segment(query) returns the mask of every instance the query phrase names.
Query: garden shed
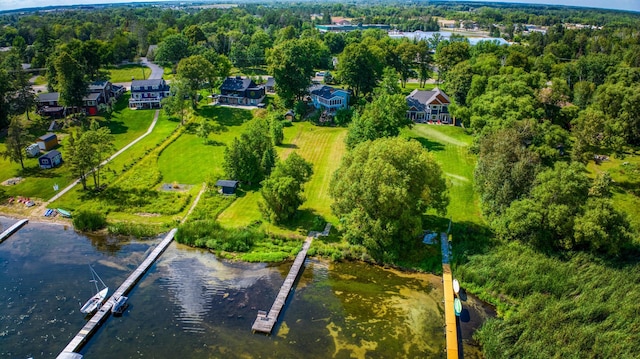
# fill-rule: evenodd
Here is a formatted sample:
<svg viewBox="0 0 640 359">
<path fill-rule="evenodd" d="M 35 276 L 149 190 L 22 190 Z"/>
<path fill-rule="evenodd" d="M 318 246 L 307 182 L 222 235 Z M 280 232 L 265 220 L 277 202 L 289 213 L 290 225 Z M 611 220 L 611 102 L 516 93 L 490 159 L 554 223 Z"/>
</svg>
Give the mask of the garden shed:
<svg viewBox="0 0 640 359">
<path fill-rule="evenodd" d="M 52 133 L 48 133 L 44 135 L 39 137 L 36 142 L 40 149 L 44 151 L 50 150 L 51 149 L 58 145 L 58 140 L 56 134 Z"/>
<path fill-rule="evenodd" d="M 38 158 L 39 163 L 40 167 L 44 169 L 48 169 L 53 168 L 59 165 L 62 161 L 61 153 L 57 150 L 53 150 Z"/>
<path fill-rule="evenodd" d="M 222 194 L 234 194 L 236 189 L 237 189 L 239 183 L 238 181 L 228 180 L 219 180 L 216 182 L 216 186 L 220 187 L 220 190 Z"/>
<path fill-rule="evenodd" d="M 36 157 L 40 152 L 40 148 L 38 144 L 31 144 L 25 149 L 28 156 L 31 157 Z"/>
</svg>

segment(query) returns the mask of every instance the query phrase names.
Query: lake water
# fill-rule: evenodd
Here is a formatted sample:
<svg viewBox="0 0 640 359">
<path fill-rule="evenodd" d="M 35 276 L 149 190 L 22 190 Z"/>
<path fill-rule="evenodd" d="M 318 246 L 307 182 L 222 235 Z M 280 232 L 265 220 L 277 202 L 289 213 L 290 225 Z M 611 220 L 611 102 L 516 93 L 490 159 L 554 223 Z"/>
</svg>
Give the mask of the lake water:
<svg viewBox="0 0 640 359">
<path fill-rule="evenodd" d="M 276 265 L 237 263 L 218 260 L 212 253 L 172 243 L 129 295 L 129 307 L 122 317 L 110 317 L 80 352 L 88 358 L 258 358 L 351 358 L 444 357 L 445 343 L 441 277 L 423 274 L 405 274 L 359 263 L 331 263 L 309 259 L 272 336 L 251 333 L 251 326 L 259 309 L 268 311 L 292 263 Z M 86 236 L 59 225 L 29 223 L 0 246 L 0 358 L 53 358 L 60 352 L 86 321 L 79 311 L 80 304 L 92 295 L 88 264 L 92 265 L 111 290 L 115 290 L 160 240 L 131 240 L 106 236 Z M 0 217 L 0 224 L 5 228 L 16 220 Z"/>
</svg>

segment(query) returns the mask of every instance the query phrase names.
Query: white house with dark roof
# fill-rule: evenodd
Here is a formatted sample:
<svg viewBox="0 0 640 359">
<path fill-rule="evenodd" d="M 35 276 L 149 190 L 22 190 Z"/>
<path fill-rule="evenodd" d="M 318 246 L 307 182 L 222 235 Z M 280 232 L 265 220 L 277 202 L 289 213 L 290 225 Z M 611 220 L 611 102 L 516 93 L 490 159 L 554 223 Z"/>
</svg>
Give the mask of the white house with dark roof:
<svg viewBox="0 0 640 359">
<path fill-rule="evenodd" d="M 350 94 L 349 92 L 345 90 L 324 85 L 314 85 L 309 88 L 309 91 L 314 107 L 328 112 L 333 113 L 340 109 L 347 108 L 349 100 Z"/>
<path fill-rule="evenodd" d="M 133 80 L 131 84 L 131 96 L 129 100 L 129 107 L 131 108 L 142 109 L 161 108 L 161 100 L 170 96 L 170 87 L 164 79 L 149 79 L 147 80 Z"/>
<path fill-rule="evenodd" d="M 443 91 L 437 88 L 433 90 L 428 91 L 415 89 L 406 98 L 407 104 L 409 109 L 406 116 L 415 122 L 422 123 L 433 123 L 454 124 L 454 123 L 448 109 L 451 102 L 448 96 Z"/>
</svg>

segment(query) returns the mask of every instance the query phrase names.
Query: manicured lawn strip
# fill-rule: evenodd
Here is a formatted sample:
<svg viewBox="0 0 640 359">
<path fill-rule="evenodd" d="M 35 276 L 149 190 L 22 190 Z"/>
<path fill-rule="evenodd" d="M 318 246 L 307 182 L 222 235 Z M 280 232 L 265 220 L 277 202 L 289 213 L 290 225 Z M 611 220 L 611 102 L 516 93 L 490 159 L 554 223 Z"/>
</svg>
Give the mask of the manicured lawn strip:
<svg viewBox="0 0 640 359">
<path fill-rule="evenodd" d="M 158 161 L 159 168 L 165 182 L 176 182 L 186 184 L 198 184 L 204 181 L 211 173 L 223 174 L 222 167 L 225 147 L 243 132 L 247 122 L 253 118 L 252 112 L 247 110 L 205 106 L 198 113 L 196 121 L 189 126 L 188 131 L 163 151 Z M 206 144 L 204 139 L 197 136 L 198 122 L 204 119 L 216 130 L 209 134 Z"/>
<path fill-rule="evenodd" d="M 249 191 L 245 192 L 241 191 L 238 194 L 238 198 L 219 215 L 217 219 L 224 227 L 245 227 L 259 220 L 263 219 L 258 207 L 258 202 L 261 198 L 259 191 Z"/>
<path fill-rule="evenodd" d="M 131 82 L 133 78 L 139 80 L 148 79 L 152 71 L 147 67 L 143 65 L 133 64 L 123 65 L 117 67 L 113 67 L 108 69 L 111 83 Z"/>
<path fill-rule="evenodd" d="M 459 222 L 466 221 L 481 224 L 482 220 L 478 196 L 474 191 L 473 174 L 476 160 L 474 156 L 467 151 L 473 137 L 464 133 L 463 129 L 458 127 L 418 124 L 408 131 L 404 131 L 402 135 L 419 140 L 436 158 L 451 185 L 449 190 L 450 200 L 447 217 Z"/>
</svg>

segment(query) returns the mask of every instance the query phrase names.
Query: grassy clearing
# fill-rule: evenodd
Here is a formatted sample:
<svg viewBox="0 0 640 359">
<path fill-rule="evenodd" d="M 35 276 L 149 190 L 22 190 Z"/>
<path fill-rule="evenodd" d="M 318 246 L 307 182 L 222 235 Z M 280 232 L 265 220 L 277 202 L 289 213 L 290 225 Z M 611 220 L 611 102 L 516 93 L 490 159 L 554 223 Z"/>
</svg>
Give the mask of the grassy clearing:
<svg viewBox="0 0 640 359">
<path fill-rule="evenodd" d="M 147 67 L 143 65 L 133 64 L 128 65 L 123 65 L 116 67 L 112 67 L 108 69 L 110 81 L 113 83 L 129 82 L 132 81 L 132 78 L 139 80 L 148 79 L 152 71 Z"/>
<path fill-rule="evenodd" d="M 404 88 L 401 88 L 401 93 L 405 95 L 407 95 L 411 92 L 416 89 L 425 90 L 431 90 L 435 88 L 435 84 L 427 84 L 423 87 L 419 87 L 419 83 L 415 82 L 408 82 Z"/>
<path fill-rule="evenodd" d="M 640 233 L 640 156 L 633 154 L 622 159 L 616 158 L 611 158 L 598 164 L 592 162 L 586 167 L 594 177 L 597 173 L 603 172 L 607 172 L 612 176 L 613 196 L 614 205 L 620 210 L 628 214 L 628 218 L 637 234 Z M 636 239 L 636 243 L 640 245 L 640 239 Z"/>
<path fill-rule="evenodd" d="M 205 106 L 197 111 L 197 121 L 206 120 L 214 130 L 206 140 L 197 136 L 197 123 L 191 124 L 183 135 L 163 151 L 158 161 L 158 166 L 165 182 L 176 182 L 186 184 L 195 184 L 202 183 L 210 173 L 222 173 L 222 167 L 224 152 L 226 145 L 230 144 L 232 140 L 243 132 L 246 123 L 253 118 L 252 111 L 220 107 Z"/>
<path fill-rule="evenodd" d="M 478 195 L 474 192 L 473 175 L 476 160 L 475 156 L 468 152 L 468 147 L 471 143 L 472 137 L 464 132 L 463 128 L 450 126 L 440 126 L 424 124 L 417 124 L 410 130 L 404 131 L 403 135 L 417 140 L 432 153 L 440 165 L 450 185 L 449 191 L 450 203 L 448 208 L 447 217 L 452 218 L 454 222 L 469 222 L 481 224 L 482 219 Z"/>
<path fill-rule="evenodd" d="M 313 164 L 314 174 L 305 187 L 305 195 L 307 199 L 301 207 L 297 218 L 291 223 L 281 227 L 264 223 L 263 228 L 267 231 L 283 235 L 292 234 L 305 234 L 312 227 L 315 216 L 320 216 L 337 225 L 337 220 L 331 212 L 330 205 L 332 201 L 329 196 L 329 184 L 332 173 L 336 170 L 345 151 L 344 140 L 346 129 L 342 128 L 318 127 L 308 122 L 294 123 L 294 126 L 285 128 L 285 139 L 282 146 L 277 148 L 280 159 L 286 158 L 291 152 L 296 151 L 304 158 Z M 219 216 L 219 221 L 226 226 L 245 226 L 261 219 L 258 204 L 261 197 L 257 191 L 248 191 L 240 197 Z"/>
<path fill-rule="evenodd" d="M 36 85 L 46 85 L 48 82 L 45 76 L 39 75 L 41 76 L 37 76 L 33 84 Z"/>
</svg>

